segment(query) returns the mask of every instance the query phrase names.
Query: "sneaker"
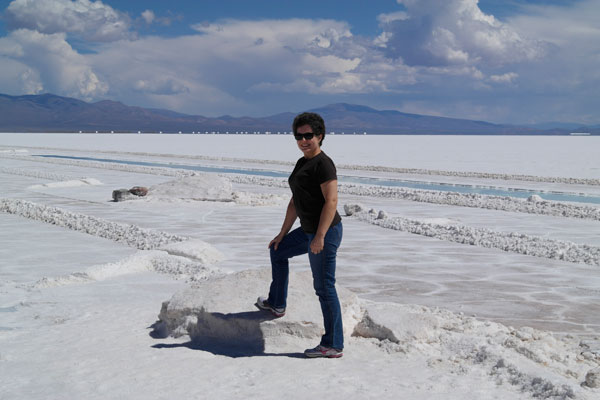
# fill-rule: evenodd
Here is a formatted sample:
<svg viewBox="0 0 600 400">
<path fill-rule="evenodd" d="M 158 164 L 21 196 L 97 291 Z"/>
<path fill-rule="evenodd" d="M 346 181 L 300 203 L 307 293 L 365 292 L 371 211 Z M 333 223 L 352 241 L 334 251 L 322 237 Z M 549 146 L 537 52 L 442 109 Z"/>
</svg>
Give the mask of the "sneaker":
<svg viewBox="0 0 600 400">
<path fill-rule="evenodd" d="M 306 357 L 313 358 L 323 357 L 328 358 L 339 358 L 343 356 L 343 351 L 339 349 L 331 348 L 319 345 L 314 348 L 305 350 L 304 353 Z"/>
<path fill-rule="evenodd" d="M 279 317 L 283 317 L 285 314 L 285 308 L 276 308 L 271 306 L 268 302 L 266 298 L 262 297 L 258 297 L 257 301 L 255 304 L 259 309 L 269 311 L 275 316 L 279 318 Z"/>
</svg>

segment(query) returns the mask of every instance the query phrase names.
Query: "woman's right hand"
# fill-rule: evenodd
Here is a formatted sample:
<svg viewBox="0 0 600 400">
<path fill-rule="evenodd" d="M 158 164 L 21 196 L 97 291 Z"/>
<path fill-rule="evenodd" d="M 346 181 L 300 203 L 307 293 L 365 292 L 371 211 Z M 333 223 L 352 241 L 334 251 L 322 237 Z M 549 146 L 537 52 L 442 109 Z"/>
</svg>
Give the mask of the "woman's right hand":
<svg viewBox="0 0 600 400">
<path fill-rule="evenodd" d="M 268 246 L 268 248 L 271 248 L 273 245 L 275 252 L 278 248 L 279 243 L 280 243 L 285 235 L 281 233 L 280 234 L 275 237 L 275 238 L 271 240 Z"/>
<path fill-rule="evenodd" d="M 274 239 L 269 242 L 268 248 L 271 248 L 273 245 L 275 252 L 278 248 L 279 244 L 291 229 L 297 217 L 294 204 L 293 202 L 293 198 L 291 198 L 288 204 L 284 221 L 281 229 L 278 235 Z"/>
</svg>

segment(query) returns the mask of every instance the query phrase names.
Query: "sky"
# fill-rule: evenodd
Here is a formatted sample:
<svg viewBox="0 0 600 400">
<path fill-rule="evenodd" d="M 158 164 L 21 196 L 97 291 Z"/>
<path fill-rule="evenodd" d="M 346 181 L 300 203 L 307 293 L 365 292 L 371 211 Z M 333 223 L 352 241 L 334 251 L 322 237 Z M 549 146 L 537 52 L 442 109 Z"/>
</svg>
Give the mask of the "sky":
<svg viewBox="0 0 600 400">
<path fill-rule="evenodd" d="M 297 112 L 339 102 L 366 105 L 377 109 L 514 124 L 530 124 L 553 121 L 600 125 L 600 0 L 330 0 L 326 1 L 238 0 L 102 0 L 0 0 L 0 93 L 12 95 L 51 93 L 92 102 L 108 99 L 142 107 L 163 108 L 189 114 L 209 116 L 266 116 L 288 111 Z"/>
</svg>

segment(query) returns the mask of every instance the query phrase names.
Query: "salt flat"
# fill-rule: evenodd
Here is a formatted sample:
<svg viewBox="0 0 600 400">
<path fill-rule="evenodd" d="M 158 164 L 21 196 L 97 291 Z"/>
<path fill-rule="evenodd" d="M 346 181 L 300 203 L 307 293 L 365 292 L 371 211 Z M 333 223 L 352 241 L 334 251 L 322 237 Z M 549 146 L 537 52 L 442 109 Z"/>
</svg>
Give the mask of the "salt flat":
<svg viewBox="0 0 600 400">
<path fill-rule="evenodd" d="M 336 399 L 359 393 L 363 397 L 396 398 L 403 395 L 413 398 L 596 398 L 599 390 L 581 386 L 586 372 L 599 365 L 599 355 L 583 357 L 579 340 L 600 340 L 600 266 L 591 263 L 563 261 L 493 248 L 467 245 L 379 227 L 352 217 L 344 217 L 344 237 L 338 260 L 338 284 L 354 291 L 364 300 L 419 305 L 453 311 L 465 336 L 426 343 L 417 339 L 396 352 L 371 339 L 350 338 L 343 360 L 305 360 L 292 357 L 256 357 L 234 358 L 192 349 L 184 339 L 164 338 L 160 349 L 149 333 L 164 300 L 191 283 L 190 267 L 162 250 L 139 250 L 113 240 L 83 233 L 79 224 L 61 228 L 14 212 L 0 213 L 2 248 L 0 252 L 0 397 L 37 399 L 60 393 L 62 398 L 169 397 L 180 395 L 224 397 L 304 398 L 307 382 L 338 387 Z M 290 191 L 283 186 L 267 186 L 232 178 L 233 196 L 227 201 L 200 201 L 178 194 L 177 185 L 159 197 L 117 203 L 111 202 L 111 190 L 139 185 L 151 187 L 178 179 L 177 172 L 166 176 L 159 170 L 117 169 L 104 165 L 59 164 L 34 154 L 97 155 L 102 158 L 206 164 L 190 156 L 213 157 L 213 165 L 250 166 L 288 171 L 300 154 L 290 136 L 0 134 L 0 197 L 9 205 L 21 200 L 32 203 L 41 216 L 48 210 L 74 214 L 76 222 L 88 217 L 102 224 L 118 223 L 199 240 L 223 254 L 222 261 L 196 261 L 201 267 L 227 273 L 269 267 L 267 244 L 279 230 Z M 600 178 L 596 154 L 600 144 L 597 137 L 440 137 L 330 136 L 324 143 L 324 150 L 350 173 L 362 176 L 408 177 L 394 172 L 375 173 L 351 168 L 365 165 L 592 179 Z M 341 193 L 339 205 L 360 202 L 366 209 L 385 210 L 389 218 L 400 217 L 431 223 L 510 232 L 598 247 L 600 221 L 418 202 Z M 535 361 L 497 341 L 500 334 L 515 335 L 528 326 L 555 337 L 539 354 L 562 358 L 560 366 Z M 516 378 L 466 356 L 466 348 L 480 348 L 487 341 L 508 364 L 515 364 L 523 379 Z M 598 186 L 516 181 L 520 187 L 596 194 Z M 507 184 L 496 179 L 426 176 L 429 180 L 498 186 Z M 482 326 L 466 329 L 467 318 L 475 314 Z M 306 260 L 298 258 L 291 263 L 297 271 L 307 270 Z M 536 386 L 537 378 L 548 384 L 545 391 Z M 170 261 L 178 265 L 177 271 L 168 267 Z M 98 184 L 85 183 L 84 178 L 94 179 Z M 285 383 L 274 388 L 273 379 Z M 263 374 L 275 370 L 267 381 Z M 522 348 L 538 343 L 532 339 Z M 85 275 L 85 281 L 72 278 Z"/>
</svg>

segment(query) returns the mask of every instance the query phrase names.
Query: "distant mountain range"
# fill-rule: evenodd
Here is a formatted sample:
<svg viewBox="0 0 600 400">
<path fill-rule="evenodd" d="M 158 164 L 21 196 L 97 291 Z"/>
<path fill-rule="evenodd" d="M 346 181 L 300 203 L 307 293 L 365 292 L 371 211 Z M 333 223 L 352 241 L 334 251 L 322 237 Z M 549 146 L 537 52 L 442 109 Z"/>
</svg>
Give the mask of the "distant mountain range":
<svg viewBox="0 0 600 400">
<path fill-rule="evenodd" d="M 119 102 L 106 100 L 92 103 L 51 94 L 14 96 L 0 94 L 0 131 L 5 132 L 142 132 L 146 133 L 161 132 L 167 133 L 218 132 L 222 133 L 249 132 L 289 132 L 296 112 L 288 112 L 260 118 L 223 116 L 214 118 L 183 114 L 167 110 L 128 106 Z M 572 132 L 588 132 L 600 135 L 600 126 L 587 127 L 574 124 L 562 125 L 558 123 L 551 125 L 530 126 L 502 125 L 479 121 L 411 114 L 388 110 L 379 111 L 366 106 L 338 103 L 311 110 L 322 115 L 325 120 L 328 132 L 349 134 L 366 132 L 370 134 L 443 134 L 496 135 L 518 134 L 529 135 L 566 135 Z"/>
</svg>

